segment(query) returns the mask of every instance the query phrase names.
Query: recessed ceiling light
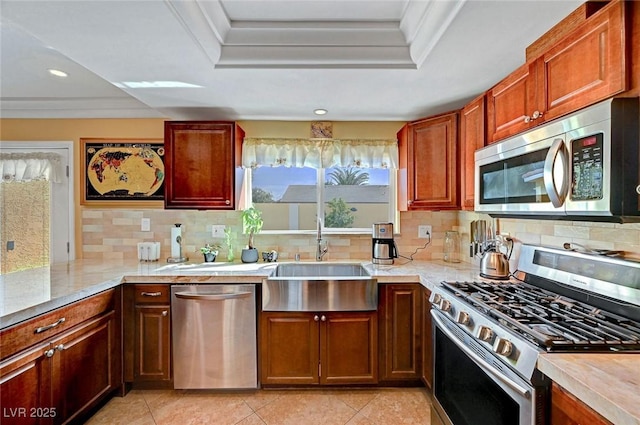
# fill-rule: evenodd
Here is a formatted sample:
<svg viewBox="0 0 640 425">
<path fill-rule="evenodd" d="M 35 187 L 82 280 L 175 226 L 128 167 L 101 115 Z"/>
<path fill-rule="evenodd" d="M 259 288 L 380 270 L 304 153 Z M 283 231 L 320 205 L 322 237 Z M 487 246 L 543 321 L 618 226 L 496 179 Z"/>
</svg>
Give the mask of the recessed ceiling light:
<svg viewBox="0 0 640 425">
<path fill-rule="evenodd" d="M 49 73 L 55 76 L 65 78 L 63 77 L 67 77 L 69 75 L 65 72 L 60 70 L 54 69 L 48 69 Z"/>
<path fill-rule="evenodd" d="M 323 115 L 327 114 L 328 111 L 325 109 L 318 109 L 314 110 L 314 112 L 316 115 Z"/>
</svg>

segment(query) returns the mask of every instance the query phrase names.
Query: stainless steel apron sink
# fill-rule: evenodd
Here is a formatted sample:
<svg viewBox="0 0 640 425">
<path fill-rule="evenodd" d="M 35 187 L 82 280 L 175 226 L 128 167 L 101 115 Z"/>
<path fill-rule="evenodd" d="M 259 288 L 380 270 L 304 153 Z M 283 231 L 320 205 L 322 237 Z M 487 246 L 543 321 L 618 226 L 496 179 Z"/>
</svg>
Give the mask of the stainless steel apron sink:
<svg viewBox="0 0 640 425">
<path fill-rule="evenodd" d="M 335 263 L 287 263 L 278 265 L 271 276 L 264 279 L 262 289 L 262 311 L 294 311 L 305 312 L 354 311 L 369 311 L 377 309 L 378 297 L 377 280 L 373 277 L 359 264 Z"/>
</svg>

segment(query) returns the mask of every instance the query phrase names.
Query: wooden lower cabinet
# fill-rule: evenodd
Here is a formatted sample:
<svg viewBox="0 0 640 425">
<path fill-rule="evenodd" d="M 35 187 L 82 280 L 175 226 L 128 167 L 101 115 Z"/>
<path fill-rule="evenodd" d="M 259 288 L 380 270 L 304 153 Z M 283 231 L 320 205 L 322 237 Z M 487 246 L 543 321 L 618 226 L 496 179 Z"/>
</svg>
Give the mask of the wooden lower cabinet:
<svg viewBox="0 0 640 425">
<path fill-rule="evenodd" d="M 119 321 L 119 310 L 112 304 L 111 309 L 4 359 L 0 364 L 0 404 L 2 408 L 2 424 L 61 424 L 82 422 L 90 412 L 111 395 L 121 384 Z M 119 295 L 119 291 L 113 290 L 103 296 L 113 302 Z M 84 304 L 93 304 L 94 300 L 76 302 L 80 307 Z"/>
<path fill-rule="evenodd" d="M 98 400 L 109 394 L 117 385 L 117 381 L 111 372 L 111 367 L 115 358 L 120 356 L 120 350 L 115 348 L 112 342 L 119 331 L 115 321 L 115 317 L 112 313 L 84 325 L 78 329 L 60 337 L 52 342 L 51 346 L 57 352 L 51 357 L 52 363 L 52 378 L 53 400 L 58 413 L 54 419 L 54 424 L 71 422 L 75 420 Z"/>
<path fill-rule="evenodd" d="M 379 331 L 380 381 L 419 381 L 422 376 L 422 342 L 421 338 L 422 316 L 422 285 L 417 283 L 409 283 L 405 284 L 379 284 Z"/>
<path fill-rule="evenodd" d="M 285 312 L 262 312 L 260 319 L 260 371 L 262 385 L 327 385 L 376 384 L 377 378 L 377 312 L 328 312 L 309 313 Z"/>
<path fill-rule="evenodd" d="M 428 388 L 432 388 L 433 374 L 433 335 L 430 298 L 432 292 L 427 288 L 423 288 L 422 293 L 423 300 L 422 313 L 422 381 Z"/>
<path fill-rule="evenodd" d="M 581 401 L 554 382 L 551 389 L 551 424 L 556 425 L 612 425 L 612 423 L 603 417 Z"/>
<path fill-rule="evenodd" d="M 171 363 L 171 325 L 170 284 L 136 284 L 134 285 L 125 285 L 123 302 L 124 306 L 124 379 L 127 382 L 147 388 L 169 388 L 173 387 Z"/>
</svg>

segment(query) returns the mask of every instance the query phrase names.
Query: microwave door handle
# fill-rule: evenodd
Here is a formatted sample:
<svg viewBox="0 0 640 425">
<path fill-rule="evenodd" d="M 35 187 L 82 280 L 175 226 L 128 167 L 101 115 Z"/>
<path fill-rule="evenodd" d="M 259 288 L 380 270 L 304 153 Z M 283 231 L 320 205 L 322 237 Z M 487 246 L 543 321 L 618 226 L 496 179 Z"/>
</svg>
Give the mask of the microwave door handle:
<svg viewBox="0 0 640 425">
<path fill-rule="evenodd" d="M 563 206 L 569 187 L 569 178 L 568 153 L 565 145 L 562 139 L 556 139 L 550 148 L 545 159 L 543 177 L 545 189 L 553 206 L 557 208 Z M 554 165 L 559 156 L 561 160 L 563 168 L 563 177 L 562 186 L 558 192 L 553 170 L 554 170 Z"/>
</svg>

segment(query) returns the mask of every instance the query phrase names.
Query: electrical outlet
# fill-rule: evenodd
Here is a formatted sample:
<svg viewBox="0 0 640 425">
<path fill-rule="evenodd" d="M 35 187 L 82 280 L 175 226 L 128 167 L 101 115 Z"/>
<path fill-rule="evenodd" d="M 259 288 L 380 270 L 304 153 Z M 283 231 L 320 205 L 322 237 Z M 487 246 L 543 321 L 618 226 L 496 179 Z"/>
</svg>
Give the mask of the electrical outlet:
<svg viewBox="0 0 640 425">
<path fill-rule="evenodd" d="M 431 238 L 432 236 L 432 226 L 430 225 L 419 225 L 418 228 L 418 238 Z"/>
<path fill-rule="evenodd" d="M 217 238 L 223 238 L 224 236 L 225 225 L 211 225 L 211 233 L 212 237 Z"/>
<path fill-rule="evenodd" d="M 141 231 L 150 231 L 150 218 L 142 218 L 141 221 Z"/>
</svg>

